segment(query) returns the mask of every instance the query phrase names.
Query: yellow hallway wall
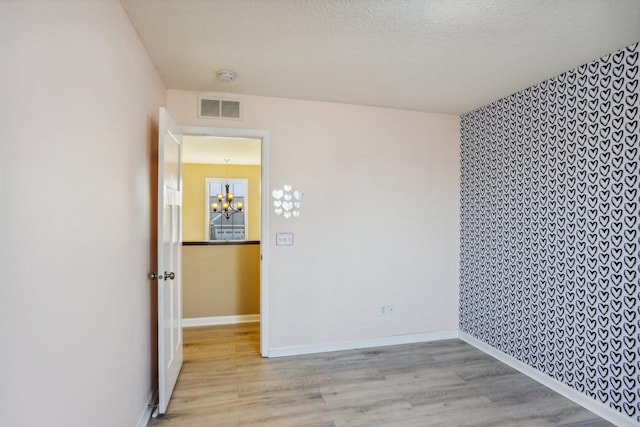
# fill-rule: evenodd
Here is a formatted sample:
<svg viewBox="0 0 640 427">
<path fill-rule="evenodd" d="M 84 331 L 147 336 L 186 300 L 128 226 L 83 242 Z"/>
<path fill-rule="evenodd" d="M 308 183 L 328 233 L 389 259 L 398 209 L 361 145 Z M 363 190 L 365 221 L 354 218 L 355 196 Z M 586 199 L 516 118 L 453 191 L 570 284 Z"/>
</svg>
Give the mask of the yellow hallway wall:
<svg viewBox="0 0 640 427">
<path fill-rule="evenodd" d="M 205 178 L 223 178 L 227 175 L 225 165 L 215 164 L 204 164 L 184 163 L 183 171 L 183 241 L 205 241 Z M 257 165 L 228 165 L 228 178 L 247 178 L 249 185 L 246 207 L 248 215 L 248 240 L 260 240 L 260 180 L 261 168 Z"/>
<path fill-rule="evenodd" d="M 215 244 L 210 245 L 182 246 L 183 264 L 183 318 L 191 318 L 260 314 L 260 244 Z"/>
</svg>

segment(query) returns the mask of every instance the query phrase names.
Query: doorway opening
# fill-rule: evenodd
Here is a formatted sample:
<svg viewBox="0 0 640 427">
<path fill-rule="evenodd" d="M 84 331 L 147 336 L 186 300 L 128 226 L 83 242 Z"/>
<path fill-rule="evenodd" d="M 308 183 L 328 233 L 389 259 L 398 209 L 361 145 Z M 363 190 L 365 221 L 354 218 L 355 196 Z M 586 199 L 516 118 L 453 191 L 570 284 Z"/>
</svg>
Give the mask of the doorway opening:
<svg viewBox="0 0 640 427">
<path fill-rule="evenodd" d="M 267 271 L 266 267 L 268 235 L 267 225 L 268 205 L 267 157 L 268 149 L 268 132 L 255 130 L 183 127 L 183 253 L 183 327 L 260 321 L 260 354 L 267 358 Z M 226 183 L 234 193 L 233 208 L 240 200 L 242 209 L 237 213 L 225 212 L 220 207 L 212 208 L 218 193 L 224 193 Z"/>
</svg>

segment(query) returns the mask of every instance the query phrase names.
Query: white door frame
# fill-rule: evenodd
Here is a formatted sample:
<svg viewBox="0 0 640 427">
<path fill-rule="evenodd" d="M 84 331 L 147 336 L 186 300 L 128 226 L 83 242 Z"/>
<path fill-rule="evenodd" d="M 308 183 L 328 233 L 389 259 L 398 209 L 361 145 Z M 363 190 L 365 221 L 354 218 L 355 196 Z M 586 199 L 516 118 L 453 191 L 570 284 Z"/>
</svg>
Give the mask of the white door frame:
<svg viewBox="0 0 640 427">
<path fill-rule="evenodd" d="M 261 187 L 260 196 L 261 200 L 260 233 L 260 252 L 261 256 L 260 269 L 260 349 L 262 357 L 269 357 L 269 292 L 268 273 L 269 221 L 270 201 L 269 194 L 269 131 L 264 130 L 225 128 L 180 126 L 183 135 L 225 137 L 233 137 L 261 139 Z"/>
</svg>

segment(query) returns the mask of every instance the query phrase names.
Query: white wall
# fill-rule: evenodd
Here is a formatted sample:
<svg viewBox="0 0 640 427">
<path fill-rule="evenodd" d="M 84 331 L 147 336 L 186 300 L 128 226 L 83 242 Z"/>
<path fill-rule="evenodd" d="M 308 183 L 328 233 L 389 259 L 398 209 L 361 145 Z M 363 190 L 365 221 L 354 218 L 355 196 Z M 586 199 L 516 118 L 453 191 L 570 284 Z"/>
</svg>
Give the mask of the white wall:
<svg viewBox="0 0 640 427">
<path fill-rule="evenodd" d="M 272 189 L 289 184 L 305 193 L 301 218 L 286 220 L 272 214 L 270 218 L 270 347 L 277 349 L 441 331 L 456 331 L 458 326 L 459 158 L 459 118 L 455 116 L 348 105 L 250 96 L 230 96 L 243 101 L 243 121 L 197 119 L 197 93 L 168 90 L 167 106 L 174 119 L 181 125 L 270 130 L 270 184 Z M 295 245 L 290 247 L 275 246 L 275 232 L 290 231 L 295 233 Z M 395 316 L 381 317 L 378 310 L 382 304 L 394 304 L 397 310 Z"/>
<path fill-rule="evenodd" d="M 118 0 L 81 1 L 77 0 L 39 1 L 0 1 L 0 275 L 0 425 L 9 427 L 52 426 L 134 426 L 139 422 L 155 379 L 154 305 L 154 284 L 145 279 L 152 262 L 152 203 L 149 196 L 153 183 L 152 156 L 158 107 L 164 104 L 166 91 Z"/>
</svg>

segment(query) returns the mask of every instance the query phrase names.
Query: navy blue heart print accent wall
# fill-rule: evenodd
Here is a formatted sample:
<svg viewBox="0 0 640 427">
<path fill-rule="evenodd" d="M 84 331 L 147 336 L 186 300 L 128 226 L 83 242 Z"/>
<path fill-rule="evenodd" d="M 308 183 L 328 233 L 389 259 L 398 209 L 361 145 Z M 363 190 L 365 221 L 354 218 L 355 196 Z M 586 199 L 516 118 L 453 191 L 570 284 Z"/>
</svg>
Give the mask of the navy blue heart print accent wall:
<svg viewBox="0 0 640 427">
<path fill-rule="evenodd" d="M 635 420 L 640 422 L 640 101 L 639 44 L 635 44 L 462 116 L 461 123 L 461 204 L 460 329 L 476 338 Z"/>
</svg>

